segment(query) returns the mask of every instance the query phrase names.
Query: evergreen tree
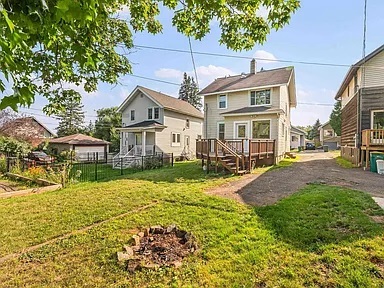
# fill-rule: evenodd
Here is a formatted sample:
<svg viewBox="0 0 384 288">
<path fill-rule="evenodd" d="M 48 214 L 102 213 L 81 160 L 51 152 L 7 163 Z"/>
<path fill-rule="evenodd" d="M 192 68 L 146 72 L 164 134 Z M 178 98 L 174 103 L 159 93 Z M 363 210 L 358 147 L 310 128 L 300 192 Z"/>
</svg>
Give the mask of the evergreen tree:
<svg viewBox="0 0 384 288">
<path fill-rule="evenodd" d="M 57 128 L 57 136 L 61 137 L 74 134 L 83 132 L 84 128 L 84 116 L 83 105 L 78 101 L 74 100 L 74 97 L 69 97 L 64 100 L 65 104 L 66 110 L 56 115 L 59 120 L 59 124 Z M 67 92 L 72 93 L 72 90 Z M 76 93 L 78 92 L 73 92 Z"/>
<path fill-rule="evenodd" d="M 321 125 L 321 123 L 319 119 L 317 119 L 315 123 L 312 127 L 311 131 L 309 133 L 308 138 L 311 140 L 320 140 L 318 139 L 320 135 L 319 128 Z"/>
<path fill-rule="evenodd" d="M 337 101 L 334 106 L 334 108 L 330 116 L 330 121 L 329 121 L 331 126 L 334 130 L 337 135 L 341 135 L 341 101 Z"/>
<path fill-rule="evenodd" d="M 193 77 L 189 76 L 184 71 L 183 80 L 183 81 L 179 90 L 179 99 L 185 101 L 189 103 L 197 109 L 201 109 L 202 105 L 201 101 L 201 97 L 198 94 L 199 89 Z"/>
<path fill-rule="evenodd" d="M 84 128 L 83 133 L 84 134 L 91 136 L 93 136 L 95 132 L 95 126 L 92 121 L 89 121 L 89 124 Z"/>
</svg>

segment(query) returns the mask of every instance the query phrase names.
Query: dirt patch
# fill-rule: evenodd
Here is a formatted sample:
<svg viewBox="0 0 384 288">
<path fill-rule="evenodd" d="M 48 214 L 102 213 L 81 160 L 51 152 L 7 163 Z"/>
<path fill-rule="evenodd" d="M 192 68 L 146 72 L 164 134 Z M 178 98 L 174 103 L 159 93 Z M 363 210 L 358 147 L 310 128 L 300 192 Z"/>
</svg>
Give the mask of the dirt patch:
<svg viewBox="0 0 384 288">
<path fill-rule="evenodd" d="M 380 224 L 384 224 L 384 216 L 370 216 L 371 219 L 375 222 Z"/>
<path fill-rule="evenodd" d="M 13 192 L 19 190 L 27 188 L 25 187 L 27 186 L 23 186 L 18 183 L 14 182 L 8 180 L 0 179 L 0 193 Z"/>
<path fill-rule="evenodd" d="M 334 158 L 338 155 L 330 152 L 315 151 L 300 153 L 300 159 L 295 163 L 290 166 L 266 172 L 260 175 L 256 175 L 250 174 L 248 179 L 241 179 L 206 192 L 206 193 L 233 199 L 241 203 L 260 206 L 273 204 L 280 200 L 293 194 L 308 184 L 314 183 L 338 186 L 363 191 L 368 193 L 373 196 L 384 197 L 384 176 L 366 171 L 360 168 L 347 169 L 340 166 L 336 163 Z"/>
<path fill-rule="evenodd" d="M 178 229 L 175 224 L 167 227 L 155 226 L 144 230 L 144 231 L 132 236 L 132 245 L 126 245 L 123 252 L 117 252 L 118 261 L 126 263 L 128 272 L 133 272 L 144 268 L 149 269 L 157 269 L 161 267 L 180 267 L 182 264 L 182 260 L 188 255 L 195 252 L 197 249 L 196 241 L 193 235 L 185 231 Z"/>
</svg>

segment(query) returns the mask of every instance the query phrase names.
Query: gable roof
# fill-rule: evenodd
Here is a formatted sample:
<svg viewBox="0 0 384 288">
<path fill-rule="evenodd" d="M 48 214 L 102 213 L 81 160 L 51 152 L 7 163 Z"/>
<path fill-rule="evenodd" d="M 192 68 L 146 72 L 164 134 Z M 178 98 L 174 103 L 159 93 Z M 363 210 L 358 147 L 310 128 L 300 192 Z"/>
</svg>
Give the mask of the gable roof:
<svg viewBox="0 0 384 288">
<path fill-rule="evenodd" d="M 118 112 L 122 112 L 125 108 L 129 102 L 129 101 L 135 94 L 138 90 L 145 94 L 148 97 L 160 106 L 168 110 L 174 111 L 178 113 L 184 114 L 198 118 L 203 119 L 204 117 L 202 113 L 197 109 L 193 106 L 187 102 L 165 94 L 160 92 L 155 91 L 145 87 L 137 86 L 132 92 L 118 108 Z"/>
<path fill-rule="evenodd" d="M 35 122 L 50 134 L 54 137 L 57 135 L 36 118 L 33 116 L 26 116 L 28 117 L 23 117 L 17 118 L 8 122 L 7 122 L 2 126 L 2 130 L 13 129 L 15 129 L 15 125 L 24 125 L 29 121 L 33 121 Z"/>
<path fill-rule="evenodd" d="M 307 135 L 307 133 L 305 131 L 298 128 L 294 126 L 291 126 L 291 132 L 295 132 L 294 133 Z"/>
<path fill-rule="evenodd" d="M 246 90 L 252 88 L 284 85 L 289 83 L 291 78 L 294 73 L 294 67 L 284 67 L 280 68 L 260 71 L 254 74 L 245 74 L 226 77 L 218 78 L 198 93 L 203 96 L 220 92 L 227 92 L 241 90 Z"/>
<path fill-rule="evenodd" d="M 161 127 L 165 127 L 162 124 L 154 120 L 148 120 L 144 121 L 130 125 L 123 127 L 126 128 L 137 128 L 141 127 L 145 128 L 154 127 L 152 128 Z"/>
<path fill-rule="evenodd" d="M 344 90 L 345 90 L 355 74 L 362 65 L 384 51 L 384 45 L 382 45 L 375 50 L 369 54 L 364 58 L 363 58 L 351 66 L 348 71 L 337 93 L 336 92 L 335 100 L 338 100 L 341 96 Z"/>
<path fill-rule="evenodd" d="M 80 134 L 75 134 L 53 139 L 48 142 L 50 143 L 60 144 L 81 145 L 105 145 L 110 144 L 110 142 L 79 133 Z"/>
</svg>

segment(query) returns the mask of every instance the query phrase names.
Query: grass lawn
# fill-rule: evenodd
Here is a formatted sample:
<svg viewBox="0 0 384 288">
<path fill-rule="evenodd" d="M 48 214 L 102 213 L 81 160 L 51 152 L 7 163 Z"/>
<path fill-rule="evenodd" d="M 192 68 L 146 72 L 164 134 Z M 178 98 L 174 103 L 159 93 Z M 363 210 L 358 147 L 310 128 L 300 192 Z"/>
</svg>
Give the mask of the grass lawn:
<svg viewBox="0 0 384 288">
<path fill-rule="evenodd" d="M 139 172 L 114 181 L 80 184 L 58 191 L 24 197 L 0 200 L 0 257 L 13 253 L 63 234 L 132 210 L 158 200 L 155 206 L 102 224 L 87 231 L 56 242 L 34 251 L 0 264 L 0 287 L 238 287 L 381 287 L 384 275 L 384 255 L 383 226 L 373 221 L 371 217 L 382 218 L 384 213 L 368 195 L 357 191 L 320 185 L 310 185 L 298 193 L 271 206 L 254 208 L 240 205 L 232 201 L 205 195 L 203 190 L 237 178 L 227 178 L 203 175 L 200 165 L 193 163 L 177 163 L 174 168 Z M 182 228 L 192 232 L 197 238 L 201 248 L 199 253 L 188 258 L 180 269 L 162 269 L 155 271 L 141 271 L 131 276 L 122 265 L 117 264 L 115 255 L 129 239 L 135 228 L 158 224 L 165 225 L 175 223 Z"/>
<path fill-rule="evenodd" d="M 355 168 L 356 166 L 352 163 L 349 161 L 345 159 L 340 156 L 339 156 L 335 158 L 337 159 L 336 160 L 337 164 L 344 168 Z"/>
</svg>

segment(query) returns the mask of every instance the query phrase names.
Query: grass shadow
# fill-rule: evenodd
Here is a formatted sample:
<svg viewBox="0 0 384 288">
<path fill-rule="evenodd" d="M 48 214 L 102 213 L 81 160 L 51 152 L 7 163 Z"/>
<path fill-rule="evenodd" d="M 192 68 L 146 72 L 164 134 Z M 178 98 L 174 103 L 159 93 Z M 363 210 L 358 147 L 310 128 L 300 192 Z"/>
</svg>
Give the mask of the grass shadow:
<svg viewBox="0 0 384 288">
<path fill-rule="evenodd" d="M 383 216 L 384 212 L 373 200 L 369 195 L 358 191 L 343 188 L 321 185 L 309 185 L 297 193 L 270 206 L 260 207 L 254 207 L 256 213 L 270 230 L 275 232 L 278 238 L 295 247 L 307 251 L 315 251 L 327 244 L 335 244 L 343 242 L 350 242 L 364 238 L 370 238 L 382 234 L 384 230 L 382 225 L 373 221 L 370 216 Z"/>
</svg>

